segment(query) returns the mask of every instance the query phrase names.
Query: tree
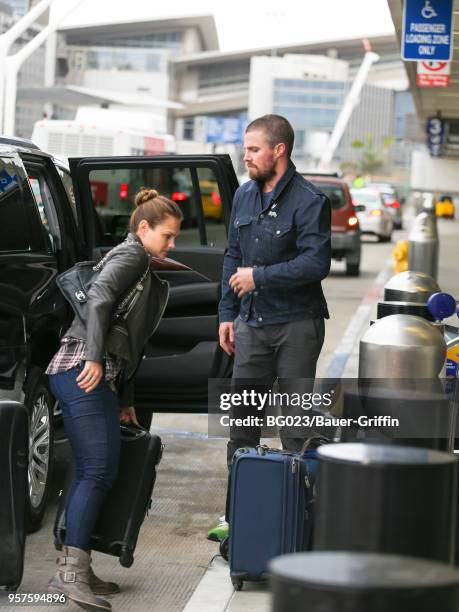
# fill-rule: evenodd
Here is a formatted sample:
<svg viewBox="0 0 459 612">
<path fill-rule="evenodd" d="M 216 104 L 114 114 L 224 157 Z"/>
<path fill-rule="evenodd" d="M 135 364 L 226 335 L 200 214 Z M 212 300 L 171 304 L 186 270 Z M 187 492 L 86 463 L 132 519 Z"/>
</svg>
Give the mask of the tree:
<svg viewBox="0 0 459 612">
<path fill-rule="evenodd" d="M 358 174 L 365 175 L 370 175 L 375 173 L 383 167 L 386 160 L 389 149 L 394 141 L 394 137 L 390 136 L 385 136 L 382 145 L 377 148 L 374 144 L 374 139 L 372 135 L 368 135 L 364 141 L 357 139 L 351 143 L 352 148 L 360 150 L 360 156 L 354 161 L 344 161 L 341 165 L 342 171 L 352 171 Z"/>
</svg>

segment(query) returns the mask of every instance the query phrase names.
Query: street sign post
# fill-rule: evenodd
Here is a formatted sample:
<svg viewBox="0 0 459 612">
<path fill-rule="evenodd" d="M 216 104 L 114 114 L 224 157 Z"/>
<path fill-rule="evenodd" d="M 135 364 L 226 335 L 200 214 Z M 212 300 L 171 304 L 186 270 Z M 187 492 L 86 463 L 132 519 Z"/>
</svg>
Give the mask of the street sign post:
<svg viewBox="0 0 459 612">
<path fill-rule="evenodd" d="M 450 62 L 425 61 L 417 62 L 417 85 L 420 87 L 448 87 L 450 80 Z"/>
<path fill-rule="evenodd" d="M 448 61 L 452 60 L 453 42 L 453 0 L 404 0 L 403 28 L 402 39 L 402 59 L 406 61 Z"/>
</svg>

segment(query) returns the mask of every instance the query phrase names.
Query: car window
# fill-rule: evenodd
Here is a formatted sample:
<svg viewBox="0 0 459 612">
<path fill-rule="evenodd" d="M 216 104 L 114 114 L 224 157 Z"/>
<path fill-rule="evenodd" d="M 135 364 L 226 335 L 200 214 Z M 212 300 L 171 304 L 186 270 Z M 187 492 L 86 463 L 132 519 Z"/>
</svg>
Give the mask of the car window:
<svg viewBox="0 0 459 612">
<path fill-rule="evenodd" d="M 224 223 L 223 208 L 217 180 L 212 170 L 208 168 L 197 168 L 197 175 L 199 183 L 204 222 L 206 231 L 207 243 L 209 246 L 226 247 L 227 240 L 226 231 Z"/>
<path fill-rule="evenodd" d="M 31 247 L 31 241 L 26 212 L 19 183 L 19 178 L 17 174 L 17 168 L 11 159 L 4 158 L 0 158 L 0 251 L 28 251 Z"/>
<path fill-rule="evenodd" d="M 338 185 L 333 185 L 329 183 L 324 183 L 313 181 L 314 186 L 327 196 L 330 202 L 332 209 L 338 209 L 344 206 L 345 202 L 345 197 L 344 190 Z"/>
<path fill-rule="evenodd" d="M 125 168 L 92 170 L 89 175 L 92 198 L 95 210 L 98 216 L 105 245 L 111 246 L 123 240 L 127 233 L 130 216 L 134 208 L 134 196 L 141 187 L 150 187 L 156 189 L 158 193 L 176 202 L 183 214 L 182 229 L 175 243 L 178 247 L 195 246 L 199 245 L 222 246 L 226 245 L 226 234 L 223 222 L 223 211 L 217 184 L 213 171 L 207 168 L 195 169 L 164 166 L 154 168 L 148 167 L 131 167 Z"/>
<path fill-rule="evenodd" d="M 70 173 L 61 167 L 60 166 L 56 166 L 58 172 L 61 179 L 69 200 L 72 212 L 76 224 L 78 227 L 78 217 L 75 198 L 74 194 L 73 187 L 72 179 Z"/>
<path fill-rule="evenodd" d="M 27 171 L 29 182 L 38 210 L 43 226 L 47 234 L 53 252 L 57 249 L 61 249 L 61 230 L 59 224 L 56 208 L 46 179 L 43 172 L 37 169 L 32 169 L 28 168 Z"/>
<path fill-rule="evenodd" d="M 351 193 L 354 204 L 366 205 L 376 207 L 381 207 L 382 205 L 381 198 L 378 194 L 374 194 L 370 193 L 360 192 L 357 190 L 352 190 Z"/>
<path fill-rule="evenodd" d="M 392 192 L 382 192 L 381 195 L 383 199 L 384 202 L 392 202 L 397 199 L 394 193 Z"/>
</svg>

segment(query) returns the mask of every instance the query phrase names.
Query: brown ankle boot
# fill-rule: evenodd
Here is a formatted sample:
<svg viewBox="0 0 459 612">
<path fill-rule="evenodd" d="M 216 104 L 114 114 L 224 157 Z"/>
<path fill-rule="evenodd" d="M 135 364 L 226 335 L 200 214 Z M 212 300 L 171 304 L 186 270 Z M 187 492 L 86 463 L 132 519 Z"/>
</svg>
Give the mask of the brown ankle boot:
<svg viewBox="0 0 459 612">
<path fill-rule="evenodd" d="M 63 555 L 57 559 L 58 568 L 56 573 L 48 585 L 48 592 L 53 593 L 62 593 L 81 607 L 92 612 L 101 611 L 111 611 L 111 604 L 107 601 L 94 595 L 89 585 L 90 556 L 86 551 L 77 548 L 64 546 L 62 550 Z"/>
<path fill-rule="evenodd" d="M 91 564 L 92 562 L 91 551 L 88 551 L 90 557 L 89 578 L 88 583 L 92 591 L 96 595 L 100 595 L 105 596 L 119 593 L 121 589 L 117 583 L 105 581 L 96 576 L 92 568 Z"/>
</svg>

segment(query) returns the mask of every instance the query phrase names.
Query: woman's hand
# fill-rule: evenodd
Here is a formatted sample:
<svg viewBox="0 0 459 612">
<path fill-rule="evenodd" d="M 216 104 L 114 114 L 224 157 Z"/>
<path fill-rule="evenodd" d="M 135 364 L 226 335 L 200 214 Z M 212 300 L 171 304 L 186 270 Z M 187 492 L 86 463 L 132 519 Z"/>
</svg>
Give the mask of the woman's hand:
<svg viewBox="0 0 459 612">
<path fill-rule="evenodd" d="M 87 393 L 88 393 L 95 389 L 101 380 L 103 376 L 103 368 L 101 363 L 93 361 L 86 361 L 84 367 L 82 371 L 76 379 L 78 386 Z"/>
<path fill-rule="evenodd" d="M 120 413 L 120 422 L 125 425 L 132 424 L 136 425 L 136 426 L 140 427 L 139 423 L 138 423 L 136 415 L 135 408 L 131 406 L 129 407 L 121 408 Z"/>
</svg>

